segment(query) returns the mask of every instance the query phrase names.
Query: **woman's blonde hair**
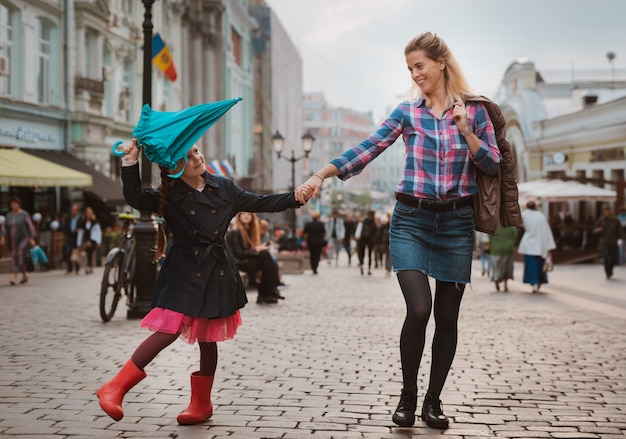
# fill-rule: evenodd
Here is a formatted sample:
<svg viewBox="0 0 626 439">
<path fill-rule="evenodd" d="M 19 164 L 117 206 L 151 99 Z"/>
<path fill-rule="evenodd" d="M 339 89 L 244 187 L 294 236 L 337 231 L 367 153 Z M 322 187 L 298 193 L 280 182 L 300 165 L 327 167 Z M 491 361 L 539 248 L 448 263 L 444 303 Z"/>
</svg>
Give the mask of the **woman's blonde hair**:
<svg viewBox="0 0 626 439">
<path fill-rule="evenodd" d="M 405 56 L 412 52 L 422 50 L 426 56 L 434 61 L 442 60 L 445 64 L 444 71 L 444 75 L 446 86 L 447 97 L 450 102 L 445 103 L 451 106 L 454 102 L 463 100 L 463 94 L 469 94 L 473 92 L 457 60 L 443 39 L 436 34 L 429 32 L 424 32 L 411 39 L 405 48 L 404 52 Z M 418 85 L 413 82 L 408 94 L 410 98 L 417 99 L 423 95 L 421 90 Z"/>
<path fill-rule="evenodd" d="M 250 223 L 246 224 L 241 222 L 240 217 L 243 212 L 239 212 L 236 217 L 235 222 L 235 226 L 239 231 L 242 237 L 243 243 L 245 248 L 254 248 L 260 245 L 261 241 L 259 220 L 255 213 L 244 212 L 251 215 L 251 219 Z"/>
</svg>

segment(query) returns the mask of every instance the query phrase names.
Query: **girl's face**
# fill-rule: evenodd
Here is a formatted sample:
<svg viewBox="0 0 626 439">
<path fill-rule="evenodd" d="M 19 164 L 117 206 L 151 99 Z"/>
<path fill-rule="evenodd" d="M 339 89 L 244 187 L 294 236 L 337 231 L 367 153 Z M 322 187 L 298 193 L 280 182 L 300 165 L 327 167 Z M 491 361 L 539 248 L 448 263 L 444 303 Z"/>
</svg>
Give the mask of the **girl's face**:
<svg viewBox="0 0 626 439">
<path fill-rule="evenodd" d="M 247 225 L 248 223 L 249 225 L 252 220 L 252 213 L 246 212 L 240 212 L 239 215 L 239 221 L 243 224 Z"/>
<path fill-rule="evenodd" d="M 193 146 L 187 154 L 188 162 L 182 175 L 187 178 L 194 178 L 203 175 L 206 170 L 205 160 L 203 154 L 199 150 L 197 146 Z"/>
<path fill-rule="evenodd" d="M 407 54 L 406 59 L 407 67 L 411 75 L 412 79 L 415 83 L 425 95 L 432 93 L 440 87 L 445 86 L 445 79 L 444 72 L 445 64 L 443 60 L 436 61 L 426 56 L 425 52 L 421 50 L 417 50 Z"/>
</svg>

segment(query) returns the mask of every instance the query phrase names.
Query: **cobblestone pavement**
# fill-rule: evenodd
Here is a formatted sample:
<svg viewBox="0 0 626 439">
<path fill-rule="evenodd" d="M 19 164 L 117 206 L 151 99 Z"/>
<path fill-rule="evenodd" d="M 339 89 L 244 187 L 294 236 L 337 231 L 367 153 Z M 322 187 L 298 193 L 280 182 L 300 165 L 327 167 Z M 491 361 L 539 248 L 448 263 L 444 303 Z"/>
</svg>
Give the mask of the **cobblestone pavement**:
<svg viewBox="0 0 626 439">
<path fill-rule="evenodd" d="M 397 281 L 377 268 L 371 276 L 363 276 L 341 258 L 339 268 L 322 262 L 320 273 L 284 276 L 289 287 L 282 291 L 287 299 L 276 305 L 256 305 L 254 291 L 242 315 L 244 323 L 235 339 L 219 344 L 220 357 L 213 394 L 214 416 L 203 425 L 179 426 L 175 418 L 189 401 L 189 373 L 197 369 L 198 347 L 176 341 L 147 368 L 148 378 L 131 390 L 124 401 L 125 419 L 116 423 L 100 410 L 94 391 L 114 375 L 148 333 L 138 328 L 138 320 L 127 320 L 123 304 L 111 322 L 101 323 L 97 309 L 101 267 L 91 275 L 67 275 L 61 270 L 32 274 L 27 285 L 8 286 L 9 275 L 0 275 L 0 436 L 11 438 L 285 438 L 412 438 L 416 437 L 475 438 L 622 438 L 626 437 L 626 267 L 618 267 L 614 281 L 605 281 L 601 264 L 557 266 L 540 294 L 531 294 L 529 286 L 514 280 L 508 293 L 496 293 L 475 262 L 472 285 L 467 287 L 461 309 L 459 348 L 441 399 L 452 423 L 447 431 L 432 430 L 418 419 L 413 428 L 397 428 L 390 420 L 401 390 L 398 342 L 405 308 Z M 431 322 L 419 380 L 419 408 L 427 382 L 433 326 Z M 522 265 L 517 264 L 516 279 L 521 279 Z"/>
</svg>

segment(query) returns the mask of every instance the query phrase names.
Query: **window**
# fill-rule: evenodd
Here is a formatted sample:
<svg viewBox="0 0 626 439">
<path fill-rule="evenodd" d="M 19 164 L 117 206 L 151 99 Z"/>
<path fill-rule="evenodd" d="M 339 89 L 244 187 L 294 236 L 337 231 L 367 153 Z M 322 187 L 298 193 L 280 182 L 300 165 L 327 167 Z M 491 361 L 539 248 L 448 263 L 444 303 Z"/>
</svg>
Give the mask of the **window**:
<svg viewBox="0 0 626 439">
<path fill-rule="evenodd" d="M 0 2 L 0 56 L 2 59 L 0 62 L 4 63 L 4 70 L 2 75 L 0 75 L 0 95 L 8 96 L 12 95 L 12 87 L 10 70 L 11 66 L 13 47 L 14 33 L 13 24 L 14 16 L 13 11 Z"/>
<path fill-rule="evenodd" d="M 85 77 L 96 80 L 100 80 L 101 76 L 101 71 L 99 71 L 99 66 L 101 66 L 101 60 L 98 59 L 99 50 L 98 49 L 98 33 L 93 29 L 87 28 L 85 32 L 85 53 L 86 55 L 83 60 L 84 66 Z"/>
<path fill-rule="evenodd" d="M 131 103 L 132 105 L 131 96 L 131 91 L 133 72 L 133 67 L 132 60 L 126 59 L 124 62 L 120 87 L 120 93 L 118 103 L 118 112 L 126 122 L 131 122 L 131 116 L 132 112 Z"/>
<path fill-rule="evenodd" d="M 241 36 L 231 27 L 231 52 L 237 65 L 242 66 L 241 51 Z"/>
<path fill-rule="evenodd" d="M 51 61 L 52 33 L 50 23 L 42 19 L 38 19 L 37 24 L 37 100 L 39 103 L 48 104 L 50 103 Z"/>
</svg>

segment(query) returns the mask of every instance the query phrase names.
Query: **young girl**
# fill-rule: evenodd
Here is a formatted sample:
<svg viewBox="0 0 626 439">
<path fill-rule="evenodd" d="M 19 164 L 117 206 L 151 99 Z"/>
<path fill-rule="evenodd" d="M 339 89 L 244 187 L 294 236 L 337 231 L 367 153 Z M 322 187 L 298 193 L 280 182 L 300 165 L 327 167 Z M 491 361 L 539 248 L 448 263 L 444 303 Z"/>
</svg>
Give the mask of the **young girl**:
<svg viewBox="0 0 626 439">
<path fill-rule="evenodd" d="M 301 186 L 293 193 L 260 196 L 243 190 L 229 178 L 216 176 L 207 172 L 204 157 L 195 145 L 187 153 L 188 164 L 184 165 L 181 158 L 178 168 L 185 167 L 180 178 L 171 178 L 171 170 L 161 167 L 161 185 L 159 191 L 142 189 L 139 172 L 137 140 L 133 140 L 131 144 L 125 146 L 122 161 L 123 192 L 128 203 L 136 209 L 158 213 L 164 219 L 171 234 L 172 243 L 158 276 L 153 297 L 153 308 L 140 324 L 154 332 L 135 351 L 117 375 L 97 391 L 101 407 L 116 422 L 123 418 L 122 399 L 129 390 L 147 376 L 144 369 L 160 352 L 179 337 L 189 343 L 198 342 L 200 350 L 200 369 L 191 374 L 191 403 L 177 418 L 179 424 L 197 424 L 211 418 L 213 410 L 210 397 L 217 363 L 217 342 L 233 338 L 241 321 L 239 311 L 247 302 L 245 291 L 233 256 L 225 241 L 224 236 L 231 220 L 239 211 L 278 211 L 298 207 L 307 201 L 313 190 L 308 186 Z M 166 245 L 163 227 L 160 223 L 154 263 L 161 258 Z"/>
</svg>

